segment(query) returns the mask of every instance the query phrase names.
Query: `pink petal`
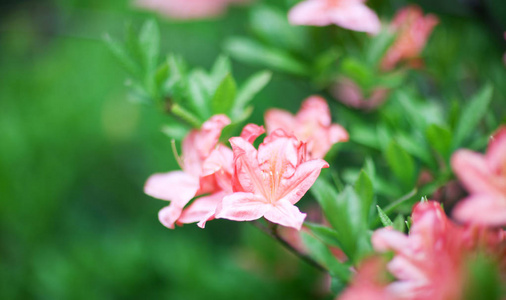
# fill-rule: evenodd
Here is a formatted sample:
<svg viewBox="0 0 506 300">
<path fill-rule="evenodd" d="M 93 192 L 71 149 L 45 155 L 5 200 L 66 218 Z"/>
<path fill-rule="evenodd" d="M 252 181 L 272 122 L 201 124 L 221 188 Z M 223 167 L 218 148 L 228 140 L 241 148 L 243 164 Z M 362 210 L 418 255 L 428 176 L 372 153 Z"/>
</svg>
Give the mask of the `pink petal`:
<svg viewBox="0 0 506 300">
<path fill-rule="evenodd" d="M 208 196 L 206 196 L 195 199 L 193 203 L 184 210 L 181 215 L 177 221 L 177 223 L 192 223 L 202 221 L 204 222 L 200 225 L 205 225 L 205 221 L 212 219 L 214 216 L 215 211 L 218 205 L 227 194 L 223 192 L 219 192 Z"/>
<path fill-rule="evenodd" d="M 159 221 L 166 227 L 172 229 L 174 229 L 174 225 L 175 223 L 182 213 L 183 207 L 178 205 L 174 204 L 171 203 L 170 205 L 165 207 L 159 211 L 158 218 L 159 216 Z"/>
<path fill-rule="evenodd" d="M 237 192 L 223 198 L 222 205 L 217 210 L 215 216 L 217 218 L 222 218 L 237 221 L 249 221 L 259 219 L 270 209 L 272 205 L 268 203 L 264 197 L 250 193 Z"/>
<path fill-rule="evenodd" d="M 232 182 L 234 191 L 242 192 L 248 192 L 262 194 L 266 194 L 264 183 L 264 179 L 262 171 L 260 170 L 257 158 L 257 151 L 251 143 L 240 137 L 234 137 L 230 139 L 234 154 L 234 162 L 235 166 L 234 181 Z"/>
<path fill-rule="evenodd" d="M 240 137 L 241 137 L 250 143 L 253 143 L 256 139 L 256 138 L 264 133 L 265 133 L 265 128 L 264 130 L 263 126 L 259 126 L 255 124 L 247 124 L 243 129 L 240 135 Z"/>
<path fill-rule="evenodd" d="M 460 180 L 469 192 L 473 193 L 484 192 L 496 192 L 501 189 L 495 183 L 493 173 L 483 155 L 464 149 L 463 150 L 459 150 L 452 155 L 451 162 L 452 168 Z"/>
<path fill-rule="evenodd" d="M 218 145 L 216 149 L 214 149 L 211 153 L 206 159 L 203 164 L 202 171 L 202 176 L 207 176 L 215 173 L 221 170 L 229 173 L 233 173 L 233 153 L 231 149 L 223 145 Z"/>
<path fill-rule="evenodd" d="M 292 204 L 296 204 L 309 189 L 313 185 L 320 173 L 322 168 L 326 168 L 329 167 L 328 163 L 323 160 L 319 159 L 315 159 L 303 163 L 299 165 L 292 176 L 288 178 L 282 178 L 276 197 L 278 199 L 282 199 L 287 201 Z"/>
<path fill-rule="evenodd" d="M 183 165 L 185 171 L 199 177 L 202 170 L 202 161 L 209 156 L 211 152 L 215 147 L 218 142 L 222 130 L 226 125 L 230 124 L 230 119 L 224 115 L 215 115 L 203 124 L 200 130 L 192 130 L 187 137 L 183 140 L 182 151 Z"/>
<path fill-rule="evenodd" d="M 346 129 L 340 125 L 336 124 L 332 124 L 329 129 L 328 133 L 330 142 L 332 144 L 339 142 L 345 142 L 349 140 L 349 135 Z"/>
<path fill-rule="evenodd" d="M 397 252 L 401 252 L 408 247 L 409 243 L 408 237 L 404 234 L 391 228 L 387 227 L 388 228 L 382 228 L 375 231 L 371 237 L 371 241 L 375 250 L 382 252 L 389 251 L 391 250 Z"/>
<path fill-rule="evenodd" d="M 299 3 L 292 8 L 289 12 L 288 17 L 289 22 L 294 25 L 302 25 L 325 26 L 330 25 L 331 21 L 326 12 L 327 8 L 326 1 L 316 0 L 308 0 Z"/>
<path fill-rule="evenodd" d="M 506 180 L 506 126 L 502 125 L 496 132 L 492 137 L 487 149 L 486 158 L 490 168 L 503 176 L 504 180 Z"/>
<path fill-rule="evenodd" d="M 144 192 L 152 197 L 164 200 L 171 201 L 181 207 L 184 207 L 196 194 L 199 187 L 199 179 L 184 172 L 180 171 L 172 171 L 174 172 L 152 174 L 148 179 L 144 188 Z"/>
<path fill-rule="evenodd" d="M 269 210 L 265 212 L 264 217 L 271 222 L 285 226 L 294 228 L 300 230 L 304 221 L 306 214 L 300 212 L 298 208 L 285 199 L 283 199 L 276 202 Z"/>
<path fill-rule="evenodd" d="M 272 177 L 280 177 L 278 176 L 288 177 L 292 175 L 296 168 L 303 158 L 301 155 L 305 157 L 305 145 L 295 138 L 295 137 L 287 135 L 285 131 L 281 129 L 277 129 L 266 137 L 258 149 L 258 163 L 263 172 L 270 175 Z M 270 180 L 267 184 L 271 185 Z"/>
<path fill-rule="evenodd" d="M 286 111 L 278 109 L 269 109 L 265 114 L 264 118 L 266 127 L 267 129 L 267 133 L 270 134 L 275 130 L 279 128 L 283 129 L 285 132 L 293 134 L 296 128 L 295 118 L 292 114 Z"/>
<path fill-rule="evenodd" d="M 375 34 L 379 33 L 381 27 L 381 23 L 376 13 L 365 5 L 361 3 L 351 3 L 344 5 L 340 5 L 337 7 L 332 9 L 328 12 L 330 20 L 337 25 L 341 26 L 341 27 L 356 31 L 369 32 L 367 33 Z"/>
<path fill-rule="evenodd" d="M 298 122 L 303 123 L 309 123 L 318 124 L 322 126 L 331 126 L 331 117 L 329 108 L 327 103 L 325 99 L 319 96 L 311 96 L 302 102 L 301 108 L 296 117 Z"/>
<path fill-rule="evenodd" d="M 487 193 L 489 194 L 481 193 L 474 194 L 460 202 L 456 207 L 453 212 L 454 217 L 458 220 L 463 222 L 489 226 L 502 226 L 506 225 L 506 196 L 498 194 Z"/>
</svg>

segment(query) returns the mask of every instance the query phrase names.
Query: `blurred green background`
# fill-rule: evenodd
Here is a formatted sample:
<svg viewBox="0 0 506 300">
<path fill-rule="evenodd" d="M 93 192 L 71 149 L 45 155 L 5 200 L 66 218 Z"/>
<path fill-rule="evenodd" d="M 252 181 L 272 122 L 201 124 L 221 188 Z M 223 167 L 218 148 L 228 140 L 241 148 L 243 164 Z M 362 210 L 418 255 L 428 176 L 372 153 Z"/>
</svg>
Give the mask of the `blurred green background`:
<svg viewBox="0 0 506 300">
<path fill-rule="evenodd" d="M 141 297 L 173 299 L 311 299 L 327 297 L 326 278 L 298 260 L 249 224 L 224 221 L 209 222 L 204 231 L 191 224 L 172 231 L 162 226 L 157 219 L 158 210 L 167 203 L 143 195 L 143 183 L 150 174 L 177 168 L 170 149 L 170 140 L 160 130 L 167 118 L 154 108 L 129 102 L 124 84 L 127 75 L 104 45 L 102 38 L 105 32 L 121 38 L 126 23 L 138 24 L 153 15 L 135 11 L 127 1 L 62 0 L 58 1 L 5 1 L 0 3 L 0 299 L 137 299 Z M 469 78 L 480 77 L 473 85 L 492 80 L 500 94 L 505 95 L 504 66 L 500 65 L 504 43 L 500 37 L 501 27 L 505 29 L 506 15 L 501 1 L 481 1 L 497 16 L 484 18 L 482 14 L 473 12 L 472 6 L 480 1 L 455 1 L 458 5 L 428 0 L 419 2 L 427 9 L 446 16 L 447 29 L 435 33 L 431 50 L 439 87 L 447 85 L 449 90 L 466 90 Z M 191 64 L 209 67 L 220 52 L 220 46 L 227 35 L 247 34 L 246 8 L 232 8 L 225 19 L 192 23 L 160 21 L 164 51 L 182 54 Z M 294 112 L 305 97 L 315 92 L 307 83 L 275 75 L 273 80 L 256 100 L 252 120 L 261 123 L 263 111 L 269 106 L 286 107 Z M 371 1 L 371 5 L 388 15 L 407 1 Z M 244 78 L 257 69 L 235 63 L 234 68 L 237 78 Z M 461 61 L 468 62 L 466 67 L 447 68 Z M 473 33 L 451 37 L 466 30 Z"/>
</svg>

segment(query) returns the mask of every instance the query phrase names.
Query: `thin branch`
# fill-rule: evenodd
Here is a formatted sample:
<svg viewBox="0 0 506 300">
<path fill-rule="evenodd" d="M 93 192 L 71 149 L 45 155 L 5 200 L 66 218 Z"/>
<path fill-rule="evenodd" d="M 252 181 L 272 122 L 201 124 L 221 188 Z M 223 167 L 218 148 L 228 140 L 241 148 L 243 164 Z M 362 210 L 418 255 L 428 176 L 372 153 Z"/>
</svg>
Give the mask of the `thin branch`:
<svg viewBox="0 0 506 300">
<path fill-rule="evenodd" d="M 270 228 L 267 227 L 255 219 L 252 224 L 259 229 L 276 240 L 284 247 L 289 251 L 304 261 L 318 270 L 322 272 L 328 272 L 328 270 L 309 256 L 305 254 L 300 252 L 296 249 L 289 243 L 279 235 L 276 224 Z"/>
</svg>

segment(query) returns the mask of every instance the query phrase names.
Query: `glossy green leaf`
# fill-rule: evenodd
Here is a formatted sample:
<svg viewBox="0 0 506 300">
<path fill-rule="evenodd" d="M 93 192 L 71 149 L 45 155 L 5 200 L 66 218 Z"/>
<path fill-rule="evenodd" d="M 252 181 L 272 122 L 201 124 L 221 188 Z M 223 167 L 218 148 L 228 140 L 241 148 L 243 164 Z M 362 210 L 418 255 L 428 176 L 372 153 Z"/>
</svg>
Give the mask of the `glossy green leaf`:
<svg viewBox="0 0 506 300">
<path fill-rule="evenodd" d="M 211 108 L 213 114 L 228 114 L 233 106 L 236 95 L 237 89 L 236 84 L 232 76 L 229 73 L 222 81 L 216 90 L 211 102 Z"/>
<path fill-rule="evenodd" d="M 309 250 L 312 257 L 318 262 L 327 268 L 332 277 L 336 277 L 345 282 L 349 282 L 351 275 L 350 269 L 347 265 L 342 263 L 337 260 L 329 249 L 321 241 L 309 234 L 305 232 L 301 232 L 301 236 L 304 243 Z"/>
<path fill-rule="evenodd" d="M 143 55 L 143 63 L 146 71 L 149 73 L 153 72 L 156 68 L 158 62 L 160 47 L 160 34 L 158 26 L 154 20 L 147 20 L 142 26 L 139 35 L 139 46 L 141 51 Z"/>
<path fill-rule="evenodd" d="M 258 93 L 267 85 L 271 78 L 272 73 L 268 71 L 262 71 L 253 75 L 242 85 L 237 94 L 232 112 L 232 116 L 236 119 L 241 115 L 244 109 L 254 97 Z"/>
<path fill-rule="evenodd" d="M 384 227 L 391 226 L 395 225 L 394 224 L 384 211 L 378 206 L 376 206 L 377 208 L 378 214 L 382 224 L 383 224 Z"/>
<path fill-rule="evenodd" d="M 368 220 L 369 213 L 370 211 L 374 196 L 374 191 L 372 181 L 363 169 L 360 173 L 358 178 L 355 183 L 354 189 L 359 198 L 361 202 L 361 206 L 362 218 Z"/>
<path fill-rule="evenodd" d="M 314 235 L 328 245 L 337 247 L 341 247 L 338 236 L 337 232 L 331 228 L 319 224 L 307 222 L 304 222 L 304 226 L 310 229 L 313 234 Z"/>
<path fill-rule="evenodd" d="M 406 187 L 410 187 L 414 184 L 415 174 L 415 165 L 413 159 L 406 150 L 405 150 L 394 141 L 392 140 L 386 150 L 385 155 L 388 164 L 395 175 L 399 180 Z"/>
<path fill-rule="evenodd" d="M 284 72 L 302 76 L 307 76 L 309 69 L 304 63 L 295 58 L 289 53 L 280 49 L 275 48 L 264 45 L 250 39 L 237 37 L 235 38 L 231 38 L 225 43 L 224 47 L 227 52 L 235 58 L 241 61 L 252 64 L 275 69 Z"/>
<path fill-rule="evenodd" d="M 486 85 L 474 95 L 467 105 L 463 106 L 464 107 L 461 113 L 456 126 L 454 134 L 453 145 L 453 149 L 460 147 L 466 138 L 468 138 L 472 132 L 476 130 L 476 127 L 484 116 L 487 111 L 490 102 L 492 98 L 493 90 L 492 85 Z"/>
<path fill-rule="evenodd" d="M 431 124 L 426 131 L 426 136 L 429 143 L 432 148 L 436 151 L 444 158 L 448 158 L 450 154 L 451 148 L 452 134 L 448 129 L 437 124 Z"/>
</svg>

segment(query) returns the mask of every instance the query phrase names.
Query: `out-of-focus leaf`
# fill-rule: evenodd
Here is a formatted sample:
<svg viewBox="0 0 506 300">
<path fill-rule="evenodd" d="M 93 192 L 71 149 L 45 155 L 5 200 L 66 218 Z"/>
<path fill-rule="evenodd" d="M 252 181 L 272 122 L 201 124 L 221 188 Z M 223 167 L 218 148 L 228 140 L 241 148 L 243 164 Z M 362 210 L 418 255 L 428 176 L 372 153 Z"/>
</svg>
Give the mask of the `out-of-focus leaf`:
<svg viewBox="0 0 506 300">
<path fill-rule="evenodd" d="M 476 127 L 487 111 L 487 109 L 492 98 L 493 90 L 492 85 L 488 84 L 481 89 L 474 95 L 470 101 L 464 108 L 460 115 L 454 132 L 453 147 L 454 149 L 460 147 L 464 141 L 476 128 Z"/>
<path fill-rule="evenodd" d="M 288 23 L 286 12 L 266 5 L 259 5 L 251 10 L 250 19 L 251 28 L 260 38 L 269 44 L 289 51 L 304 51 L 307 47 L 306 34 L 307 36 L 307 28 L 300 26 L 294 26 Z"/>
<path fill-rule="evenodd" d="M 237 89 L 236 84 L 232 76 L 229 74 L 227 74 L 218 87 L 211 101 L 211 108 L 213 114 L 226 114 L 228 115 L 232 107 L 233 107 Z"/>
<path fill-rule="evenodd" d="M 341 248 L 341 244 L 339 242 L 338 235 L 336 231 L 330 228 L 323 225 L 308 222 L 304 222 L 304 226 L 310 229 L 313 234 L 318 238 L 328 245 L 337 247 Z"/>
<path fill-rule="evenodd" d="M 350 78 L 354 81 L 360 86 L 364 88 L 370 88 L 374 78 L 371 68 L 365 64 L 353 58 L 349 57 L 342 60 L 340 67 L 341 71 L 345 76 Z"/>
<path fill-rule="evenodd" d="M 373 203 L 374 194 L 373 185 L 371 180 L 367 174 L 363 169 L 359 175 L 358 179 L 356 180 L 354 188 L 356 193 L 358 196 L 361 203 L 362 212 L 363 216 L 362 217 L 366 220 L 368 220 L 369 213 L 371 209 L 372 201 Z"/>
<path fill-rule="evenodd" d="M 431 147 L 435 150 L 444 158 L 448 158 L 450 153 L 451 148 L 452 134 L 448 129 L 437 124 L 432 124 L 427 128 L 426 135 L 427 139 Z"/>
<path fill-rule="evenodd" d="M 401 147 L 394 141 L 392 140 L 386 150 L 385 155 L 388 164 L 395 175 L 406 187 L 410 187 L 414 184 L 415 168 L 414 162 L 411 156 Z"/>
<path fill-rule="evenodd" d="M 191 73 L 188 77 L 187 84 L 186 82 L 188 100 L 185 106 L 190 106 L 192 111 L 199 116 L 200 116 L 201 120 L 205 120 L 210 117 L 211 114 L 208 108 L 211 96 L 207 88 L 206 80 L 207 80 L 206 74 L 201 71 L 197 70 Z"/>
<path fill-rule="evenodd" d="M 265 46 L 255 41 L 245 38 L 234 37 L 236 38 L 230 38 L 224 45 L 225 50 L 238 60 L 252 64 L 271 68 L 296 75 L 307 76 L 309 69 L 305 64 L 288 53 L 282 50 Z"/>
<path fill-rule="evenodd" d="M 420 142 L 416 140 L 414 135 L 408 135 L 403 133 L 399 133 L 395 138 L 399 145 L 407 151 L 408 153 L 424 162 L 426 164 L 430 166 L 434 166 L 436 164 L 433 160 L 430 152 L 425 143 Z"/>
<path fill-rule="evenodd" d="M 377 66 L 380 62 L 381 59 L 384 55 L 396 37 L 397 36 L 390 31 L 392 30 L 384 29 L 377 35 L 370 39 L 369 47 L 367 47 L 367 62 L 372 66 Z"/>
<path fill-rule="evenodd" d="M 139 76 L 140 72 L 140 68 L 139 67 L 129 54 L 125 46 L 118 41 L 109 36 L 110 35 L 105 35 L 104 39 L 109 49 L 118 60 L 125 69 L 130 73 L 135 76 Z"/>
<path fill-rule="evenodd" d="M 159 56 L 160 46 L 160 35 L 158 26 L 154 20 L 147 20 L 142 26 L 139 35 L 139 46 L 141 51 L 143 55 L 143 62 L 147 72 L 149 73 L 153 72 L 156 68 Z"/>
<path fill-rule="evenodd" d="M 177 104 L 173 104 L 171 108 L 171 113 L 178 117 L 182 120 L 186 122 L 194 128 L 200 128 L 203 122 L 196 116 L 195 115 L 184 108 Z"/>
<path fill-rule="evenodd" d="M 504 299 L 501 296 L 501 291 L 504 287 L 503 283 L 501 283 L 500 273 L 497 266 L 497 263 L 491 260 L 490 258 L 480 254 L 476 259 L 470 261 L 468 265 L 470 275 L 467 279 L 465 286 L 464 299 L 468 300 L 475 299 L 488 299 L 494 300 Z"/>
<path fill-rule="evenodd" d="M 232 111 L 232 116 L 235 120 L 241 114 L 244 109 L 257 93 L 261 91 L 267 84 L 271 80 L 272 73 L 268 71 L 262 71 L 253 75 L 242 85 L 237 94 L 234 105 Z"/>
<path fill-rule="evenodd" d="M 211 81 L 215 88 L 216 87 L 217 87 L 227 75 L 231 73 L 231 66 L 230 59 L 226 56 L 222 55 L 217 58 L 212 68 L 211 72 L 211 76 L 209 76 L 213 79 Z"/>
<path fill-rule="evenodd" d="M 384 227 L 392 226 L 392 228 L 394 224 L 384 211 L 378 206 L 375 207 L 377 207 L 378 215 Z"/>
<path fill-rule="evenodd" d="M 311 191 L 320 204 L 327 219 L 337 233 L 342 249 L 350 259 L 355 260 L 366 254 L 370 249 L 367 247 L 368 243 L 363 241 L 369 238 L 366 236 L 367 224 L 367 220 L 363 213 L 362 203 L 351 186 L 347 186 L 341 193 L 337 194 L 336 190 L 322 178 L 319 178 L 312 187 Z"/>
<path fill-rule="evenodd" d="M 401 215 L 397 215 L 393 222 L 393 228 L 398 231 L 401 232 L 405 232 L 406 225 L 405 224 L 405 220 L 403 216 Z"/>
<path fill-rule="evenodd" d="M 169 137 L 176 140 L 181 140 L 185 137 L 188 132 L 188 128 L 179 123 L 173 122 L 162 127 L 161 131 Z"/>
<path fill-rule="evenodd" d="M 315 258 L 315 260 L 326 267 L 331 275 L 338 278 L 344 282 L 349 282 L 351 274 L 349 266 L 338 261 L 334 256 L 330 250 L 320 241 L 316 238 L 305 232 L 301 232 L 301 236 L 304 243 L 309 250 L 311 254 L 311 256 Z"/>
</svg>

